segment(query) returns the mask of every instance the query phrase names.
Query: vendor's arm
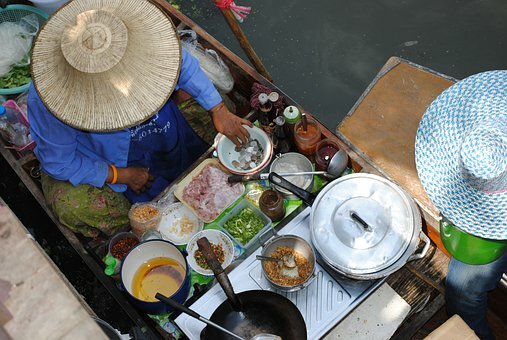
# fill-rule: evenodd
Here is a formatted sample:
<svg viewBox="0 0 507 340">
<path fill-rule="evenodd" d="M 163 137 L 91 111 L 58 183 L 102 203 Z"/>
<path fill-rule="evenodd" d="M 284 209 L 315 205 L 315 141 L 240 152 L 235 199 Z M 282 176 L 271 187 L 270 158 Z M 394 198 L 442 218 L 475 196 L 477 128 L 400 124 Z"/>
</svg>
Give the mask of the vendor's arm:
<svg viewBox="0 0 507 340">
<path fill-rule="evenodd" d="M 32 86 L 29 93 L 28 102 L 28 112 L 30 124 L 31 135 L 36 143 L 35 153 L 41 164 L 42 170 L 55 179 L 69 182 L 74 185 L 87 184 L 101 188 L 106 182 L 110 183 L 113 178 L 112 170 L 106 161 L 100 160 L 100 157 L 92 158 L 79 151 L 78 146 L 78 135 L 84 132 L 66 125 L 51 114 L 45 107 Z M 118 168 L 117 184 L 126 184 L 135 191 L 140 191 L 149 181 L 149 175 L 147 169 L 139 168 Z"/>
<path fill-rule="evenodd" d="M 189 54 L 185 49 L 182 49 L 182 62 L 180 76 L 178 82 L 178 87 L 190 94 L 201 106 L 212 114 L 212 119 L 217 131 L 229 137 L 233 142 L 237 142 L 238 138 L 245 142 L 248 140 L 249 135 L 247 131 L 242 125 L 252 126 L 250 121 L 241 118 L 230 112 L 222 101 L 223 100 L 211 81 L 207 77 L 200 67 L 197 59 Z"/>
</svg>

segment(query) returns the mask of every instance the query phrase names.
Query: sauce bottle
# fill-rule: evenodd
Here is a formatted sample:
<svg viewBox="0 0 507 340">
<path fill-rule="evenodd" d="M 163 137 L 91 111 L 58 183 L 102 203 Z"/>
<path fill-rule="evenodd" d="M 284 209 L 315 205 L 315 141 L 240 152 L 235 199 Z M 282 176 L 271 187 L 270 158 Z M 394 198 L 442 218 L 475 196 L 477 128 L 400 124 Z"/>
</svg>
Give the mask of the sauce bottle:
<svg viewBox="0 0 507 340">
<path fill-rule="evenodd" d="M 286 107 L 283 113 L 283 117 L 285 118 L 286 126 L 286 130 L 289 131 L 290 138 L 293 139 L 293 133 L 295 124 L 299 122 L 301 119 L 301 113 L 299 109 L 295 106 L 289 106 L 287 107 Z"/>
<path fill-rule="evenodd" d="M 269 99 L 268 95 L 265 93 L 260 93 L 258 99 L 260 104 L 259 109 L 259 115 L 258 119 L 261 125 L 261 128 L 271 136 L 273 132 L 273 122 L 270 118 L 271 111 L 273 110 L 273 105 Z"/>
<path fill-rule="evenodd" d="M 275 128 L 273 136 L 273 147 L 276 154 L 280 153 L 284 154 L 290 151 L 292 146 L 288 135 L 287 134 L 285 124 L 285 120 L 283 116 L 278 116 L 275 120 Z"/>
</svg>

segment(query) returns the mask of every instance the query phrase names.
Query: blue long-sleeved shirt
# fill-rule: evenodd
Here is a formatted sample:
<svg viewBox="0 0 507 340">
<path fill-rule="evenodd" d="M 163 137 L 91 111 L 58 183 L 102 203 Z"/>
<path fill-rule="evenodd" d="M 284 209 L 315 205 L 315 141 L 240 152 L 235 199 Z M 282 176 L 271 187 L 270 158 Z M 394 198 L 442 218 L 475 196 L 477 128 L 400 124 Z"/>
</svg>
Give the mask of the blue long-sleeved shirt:
<svg viewBox="0 0 507 340">
<path fill-rule="evenodd" d="M 76 129 L 63 123 L 47 110 L 32 85 L 29 91 L 28 100 L 28 113 L 31 135 L 36 143 L 35 154 L 40 161 L 43 171 L 55 179 L 67 181 L 74 185 L 83 184 L 89 184 L 101 188 L 105 183 L 108 173 L 108 164 L 113 164 L 119 167 L 127 167 L 131 134 L 129 129 L 106 133 L 88 132 Z M 204 109 L 209 110 L 220 103 L 222 99 L 212 83 L 201 69 L 197 60 L 183 49 L 181 69 L 176 89 L 182 89 L 191 95 Z M 122 184 L 109 185 L 114 191 L 121 192 L 126 191 L 126 185 Z M 166 106 L 173 100 L 170 99 Z"/>
</svg>

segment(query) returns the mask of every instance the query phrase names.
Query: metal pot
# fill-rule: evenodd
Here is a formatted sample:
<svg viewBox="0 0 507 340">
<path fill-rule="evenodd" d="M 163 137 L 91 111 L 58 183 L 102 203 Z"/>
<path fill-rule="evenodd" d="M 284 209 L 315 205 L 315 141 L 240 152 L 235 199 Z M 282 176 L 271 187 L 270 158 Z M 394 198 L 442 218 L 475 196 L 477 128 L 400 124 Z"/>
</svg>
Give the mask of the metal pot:
<svg viewBox="0 0 507 340">
<path fill-rule="evenodd" d="M 278 284 L 270 279 L 270 278 L 266 273 L 264 269 L 264 262 L 262 265 L 262 269 L 265 276 L 268 281 L 275 289 L 290 292 L 302 289 L 309 285 L 315 277 L 316 257 L 313 249 L 309 243 L 301 237 L 294 235 L 281 235 L 272 239 L 264 245 L 261 254 L 264 256 L 272 256 L 272 253 L 276 251 L 277 248 L 283 246 L 292 248 L 306 258 L 312 266 L 312 269 L 306 280 L 299 284 L 290 286 L 285 286 Z"/>
<path fill-rule="evenodd" d="M 312 207 L 310 218 L 310 226 L 313 245 L 326 263 L 338 272 L 350 278 L 366 280 L 375 279 L 389 275 L 402 267 L 405 263 L 425 256 L 431 242 L 421 229 L 421 216 L 414 202 L 403 190 L 393 183 L 379 176 L 368 174 L 354 174 L 338 178 L 326 186 L 316 197 L 310 193 L 294 187 L 278 175 L 274 174 L 270 178 L 271 182 L 290 190 L 296 194 Z M 420 253 L 414 254 L 420 239 L 426 243 Z"/>
<path fill-rule="evenodd" d="M 277 155 L 275 161 L 274 159 L 270 167 L 270 172 L 286 173 L 293 172 L 308 172 L 313 171 L 313 166 L 309 159 L 300 153 L 290 152 L 281 155 Z M 293 176 L 286 178 L 289 182 L 304 190 L 311 190 L 313 186 L 313 175 L 305 175 L 301 176 Z M 286 199 L 297 199 L 297 196 L 293 194 L 291 190 L 285 189 L 275 184 L 271 183 L 274 189 L 280 192 Z"/>
</svg>

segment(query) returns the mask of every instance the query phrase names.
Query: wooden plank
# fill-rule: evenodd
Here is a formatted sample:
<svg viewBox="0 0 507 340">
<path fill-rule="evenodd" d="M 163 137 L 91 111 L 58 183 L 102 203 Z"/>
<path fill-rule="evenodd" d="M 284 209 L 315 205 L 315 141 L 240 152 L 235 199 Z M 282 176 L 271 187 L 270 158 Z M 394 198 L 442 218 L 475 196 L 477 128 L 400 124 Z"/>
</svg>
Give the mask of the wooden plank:
<svg viewBox="0 0 507 340">
<path fill-rule="evenodd" d="M 13 338 L 18 339 L 41 338 L 62 338 L 70 334 L 79 334 L 81 338 L 108 339 L 100 328 L 90 317 L 91 310 L 73 288 L 31 236 L 8 207 L 0 204 L 0 231 L 2 239 L 2 247 L 0 247 L 0 277 L 12 285 L 5 306 L 14 317 L 3 326 L 7 333 Z"/>
<path fill-rule="evenodd" d="M 415 136 L 419 122 L 428 105 L 445 89 L 454 83 L 455 79 L 440 74 L 399 58 L 391 58 L 382 69 L 345 118 L 337 128 L 337 135 L 359 156 L 356 161 L 366 163 L 374 168 L 385 177 L 400 185 L 410 194 L 421 208 L 425 219 L 435 230 L 439 230 L 439 213 L 427 196 L 418 178 L 415 166 L 414 149 Z"/>
<path fill-rule="evenodd" d="M 393 336 L 390 340 L 404 340 L 409 339 L 427 322 L 444 306 L 445 302 L 443 295 L 439 295 L 434 299 L 432 300 L 424 310 L 419 313 L 416 317 L 412 318 L 412 322 L 407 322 L 402 325 Z"/>
</svg>

